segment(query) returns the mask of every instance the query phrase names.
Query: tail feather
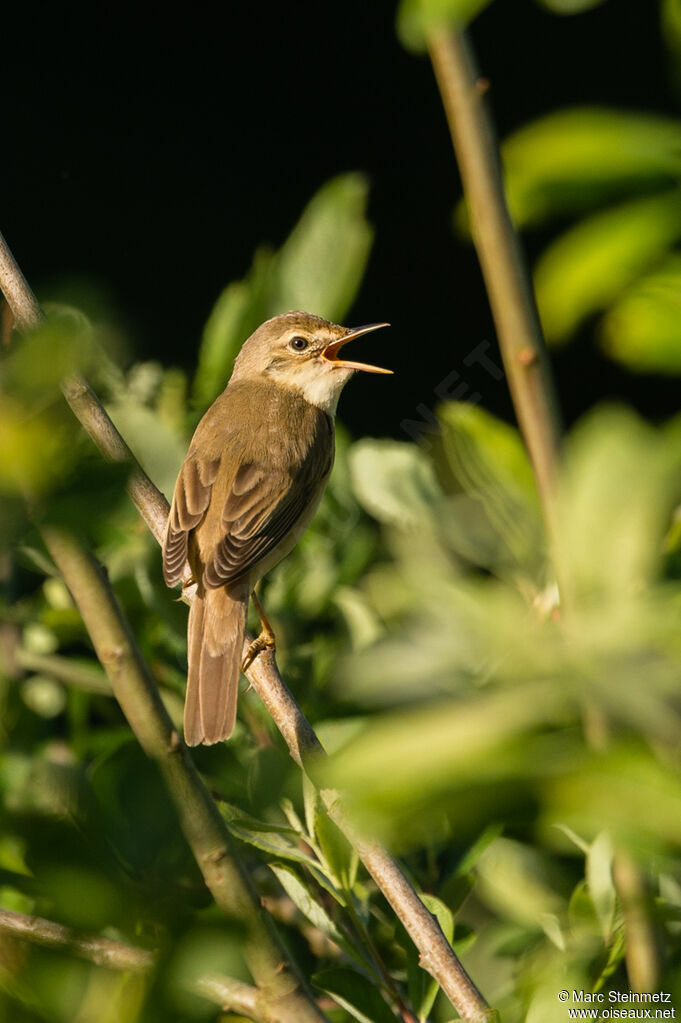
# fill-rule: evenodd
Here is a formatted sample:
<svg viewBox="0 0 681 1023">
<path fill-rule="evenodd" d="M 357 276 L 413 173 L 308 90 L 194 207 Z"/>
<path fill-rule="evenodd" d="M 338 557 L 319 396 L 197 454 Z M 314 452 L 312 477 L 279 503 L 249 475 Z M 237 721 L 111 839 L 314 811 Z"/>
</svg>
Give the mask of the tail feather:
<svg viewBox="0 0 681 1023">
<path fill-rule="evenodd" d="M 191 746 L 216 743 L 230 737 L 234 726 L 249 592 L 245 586 L 238 589 L 222 587 L 205 591 L 204 595 L 195 599 L 190 610 L 188 628 L 188 677 L 184 716 L 185 741 Z"/>
</svg>

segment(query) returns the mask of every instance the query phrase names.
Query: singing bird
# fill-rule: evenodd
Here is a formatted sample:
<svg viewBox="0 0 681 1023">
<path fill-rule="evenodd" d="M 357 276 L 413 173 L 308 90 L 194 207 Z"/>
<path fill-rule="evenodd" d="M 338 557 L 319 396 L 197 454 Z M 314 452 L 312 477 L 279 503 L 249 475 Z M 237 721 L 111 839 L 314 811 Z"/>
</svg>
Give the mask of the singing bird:
<svg viewBox="0 0 681 1023">
<path fill-rule="evenodd" d="M 389 324 L 378 323 L 350 329 L 305 312 L 290 312 L 267 320 L 245 341 L 237 357 L 229 383 L 198 424 L 176 482 L 163 548 L 164 579 L 171 588 L 182 581 L 187 561 L 197 588 L 188 619 L 188 674 L 184 716 L 185 740 L 190 746 L 216 743 L 231 736 L 234 725 L 240 674 L 263 649 L 274 646 L 274 637 L 253 590 L 258 580 L 291 551 L 314 516 L 334 461 L 334 417 L 340 392 L 357 369 L 379 374 L 392 371 L 339 357 L 346 342 Z M 263 629 L 243 658 L 244 636 L 249 598 L 253 594 Z"/>
</svg>

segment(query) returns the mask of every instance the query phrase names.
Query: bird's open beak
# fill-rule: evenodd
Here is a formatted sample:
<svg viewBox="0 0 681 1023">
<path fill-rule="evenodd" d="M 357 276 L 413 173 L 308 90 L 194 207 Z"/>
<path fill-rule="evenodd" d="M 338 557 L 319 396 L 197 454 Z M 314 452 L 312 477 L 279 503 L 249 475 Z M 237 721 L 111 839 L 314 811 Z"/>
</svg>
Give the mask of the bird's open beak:
<svg viewBox="0 0 681 1023">
<path fill-rule="evenodd" d="M 391 326 L 387 323 L 376 323 L 359 327 L 351 330 L 339 340 L 330 343 L 321 353 L 324 359 L 336 365 L 347 369 L 360 370 L 381 374 L 392 374 L 392 370 L 358 362 L 342 360 L 338 357 L 341 350 L 345 344 L 353 339 L 381 328 Z"/>
</svg>

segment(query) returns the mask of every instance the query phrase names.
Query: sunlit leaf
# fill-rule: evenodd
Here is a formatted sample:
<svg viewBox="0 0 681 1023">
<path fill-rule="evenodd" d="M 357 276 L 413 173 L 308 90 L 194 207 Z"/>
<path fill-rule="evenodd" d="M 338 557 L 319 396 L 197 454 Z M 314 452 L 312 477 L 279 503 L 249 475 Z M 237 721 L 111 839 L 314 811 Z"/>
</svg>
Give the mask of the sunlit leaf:
<svg viewBox="0 0 681 1023">
<path fill-rule="evenodd" d="M 666 255 L 668 247 L 681 236 L 681 193 L 674 191 L 658 196 L 638 199 L 594 215 L 563 234 L 544 251 L 535 268 L 535 284 L 539 309 L 547 340 L 552 343 L 564 343 L 586 318 L 602 310 L 621 295 L 639 276 L 653 268 L 656 262 Z"/>
<path fill-rule="evenodd" d="M 605 944 L 609 944 L 614 922 L 616 903 L 616 892 L 612 873 L 614 852 L 612 842 L 607 832 L 603 831 L 594 839 L 589 848 L 586 859 L 586 876 L 589 893 L 594 905 L 600 924 Z"/>
<path fill-rule="evenodd" d="M 271 314 L 292 309 L 306 310 L 334 321 L 342 320 L 353 301 L 363 277 L 371 246 L 373 233 L 366 219 L 368 188 L 366 180 L 361 174 L 347 174 L 333 179 L 321 188 L 309 203 L 296 226 L 278 253 L 274 270 L 273 290 L 270 300 Z"/>
<path fill-rule="evenodd" d="M 584 597 L 597 598 L 608 592 L 619 599 L 636 591 L 654 572 L 663 538 L 679 488 L 680 438 L 668 432 L 656 431 L 627 410 L 610 408 L 598 411 L 585 419 L 571 436 L 561 485 L 559 545 L 558 550 L 562 568 L 574 591 Z M 632 487 L 632 470 L 636 477 L 636 485 Z"/>
<path fill-rule="evenodd" d="M 681 4 L 680 0 L 662 0 L 661 7 L 662 34 L 665 42 L 676 55 L 681 51 Z"/>
<path fill-rule="evenodd" d="M 268 288 L 271 277 L 273 256 L 267 251 L 261 250 L 256 254 L 249 275 L 242 281 L 229 284 L 218 298 L 205 325 L 200 347 L 197 368 L 192 390 L 193 401 L 201 408 L 208 406 L 227 384 L 237 354 L 243 342 L 268 315 Z"/>
<path fill-rule="evenodd" d="M 412 52 L 421 53 L 426 51 L 426 38 L 429 33 L 441 29 L 454 29 L 463 27 L 491 2 L 491 0 L 401 0 L 397 13 L 396 27 L 398 36 L 404 47 Z"/>
<path fill-rule="evenodd" d="M 486 902 L 511 919 L 530 926 L 542 926 L 541 920 L 547 921 L 563 909 L 563 900 L 550 884 L 547 869 L 547 862 L 538 850 L 506 838 L 498 838 L 485 852 L 479 861 L 476 870 L 479 882 L 476 890 Z"/>
<path fill-rule="evenodd" d="M 675 255 L 664 262 L 660 268 L 636 281 L 605 313 L 599 325 L 600 340 L 605 351 L 613 358 L 635 372 L 654 372 L 681 375 L 681 258 Z"/>
<path fill-rule="evenodd" d="M 542 536 L 534 479 L 528 456 L 517 430 L 493 416 L 480 406 L 461 402 L 448 402 L 437 411 L 442 427 L 442 445 L 452 473 L 456 481 L 473 500 L 477 506 L 466 516 L 467 507 L 461 501 L 451 502 L 446 532 L 458 550 L 491 560 L 503 561 L 503 556 L 498 550 L 491 554 L 482 553 L 486 547 L 489 552 L 492 544 L 482 536 L 480 522 L 475 526 L 476 512 L 479 518 L 480 505 L 506 551 L 510 551 L 520 563 L 529 564 L 532 555 L 542 552 Z"/>
<path fill-rule="evenodd" d="M 521 128 L 503 143 L 502 154 L 508 200 L 515 220 L 521 226 L 539 223 L 563 214 L 585 210 L 606 199 L 622 197 L 636 189 L 651 189 L 663 183 L 676 181 L 681 170 L 681 122 L 657 116 L 596 107 L 585 107 L 565 110 L 549 114 Z"/>
<path fill-rule="evenodd" d="M 349 461 L 352 484 L 356 497 L 369 513 L 381 521 L 405 528 L 416 528 L 432 516 L 435 504 L 442 495 L 431 465 L 414 445 L 401 442 L 372 440 L 366 439 L 355 444 L 350 451 Z"/>
<path fill-rule="evenodd" d="M 605 0 L 538 0 L 542 5 L 557 14 L 577 14 L 591 9 L 601 4 Z"/>
<path fill-rule="evenodd" d="M 294 309 L 305 310 L 332 320 L 342 320 L 356 295 L 364 273 L 372 241 L 372 230 L 366 218 L 368 186 L 362 174 L 350 173 L 335 178 L 325 184 L 310 201 L 290 235 L 277 253 L 262 249 L 258 251 L 248 275 L 242 281 L 230 284 L 219 297 L 204 330 L 192 396 L 197 405 L 204 408 L 224 389 L 243 341 L 267 318 Z"/>
</svg>

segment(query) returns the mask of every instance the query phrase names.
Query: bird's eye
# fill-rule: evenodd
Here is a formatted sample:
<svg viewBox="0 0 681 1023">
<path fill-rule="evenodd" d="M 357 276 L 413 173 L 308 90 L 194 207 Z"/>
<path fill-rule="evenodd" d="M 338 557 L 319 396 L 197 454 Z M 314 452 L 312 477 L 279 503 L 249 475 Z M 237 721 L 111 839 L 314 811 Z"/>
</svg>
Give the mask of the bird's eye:
<svg viewBox="0 0 681 1023">
<path fill-rule="evenodd" d="M 307 339 L 303 337 L 299 336 L 294 336 L 289 343 L 289 347 L 298 352 L 302 352 L 307 348 L 309 343 Z"/>
</svg>

